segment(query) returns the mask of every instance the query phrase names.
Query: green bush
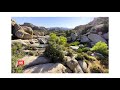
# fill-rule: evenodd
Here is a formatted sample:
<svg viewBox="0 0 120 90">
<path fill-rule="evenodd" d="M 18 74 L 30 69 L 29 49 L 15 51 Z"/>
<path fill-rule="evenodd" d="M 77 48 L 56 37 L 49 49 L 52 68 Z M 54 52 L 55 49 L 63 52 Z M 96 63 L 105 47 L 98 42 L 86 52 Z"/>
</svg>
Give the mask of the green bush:
<svg viewBox="0 0 120 90">
<path fill-rule="evenodd" d="M 81 51 L 85 52 L 90 51 L 90 49 L 86 47 L 85 47 L 81 49 L 83 50 Z"/>
<path fill-rule="evenodd" d="M 94 57 L 90 56 L 86 53 L 81 52 L 83 53 L 78 53 L 76 59 L 77 60 L 85 60 L 85 59 L 89 61 L 95 61 L 97 59 Z"/>
<path fill-rule="evenodd" d="M 65 45 L 67 42 L 67 38 L 63 36 L 58 37 L 55 33 L 50 33 L 50 38 L 48 42 L 50 43 L 48 44 L 54 44 Z"/>
<path fill-rule="evenodd" d="M 22 68 L 24 67 L 20 67 L 18 66 L 17 68 L 16 64 L 18 60 L 24 56 L 25 56 L 25 54 L 22 50 L 22 46 L 23 48 L 22 44 L 18 43 L 13 43 L 12 46 L 12 71 L 10 72 L 15 73 L 21 73 L 22 72 Z"/>
<path fill-rule="evenodd" d="M 90 49 L 93 51 L 100 53 L 104 55 L 108 55 L 108 47 L 106 43 L 105 42 L 101 42 L 101 41 L 97 43 Z"/>
<path fill-rule="evenodd" d="M 81 43 L 80 42 L 76 41 L 71 43 L 70 42 L 70 46 L 77 46 Z"/>
<path fill-rule="evenodd" d="M 65 32 L 67 37 L 69 37 L 71 35 L 72 31 L 73 30 L 68 30 L 66 31 Z"/>
<path fill-rule="evenodd" d="M 76 51 L 79 53 L 82 53 L 82 48 L 80 48 Z"/>
<path fill-rule="evenodd" d="M 82 53 L 78 53 L 76 58 L 74 59 L 79 60 L 84 60 L 84 55 Z"/>
<path fill-rule="evenodd" d="M 73 52 L 74 54 L 73 50 L 69 49 L 68 48 L 67 53 L 68 51 L 67 56 L 73 57 Z"/>
<path fill-rule="evenodd" d="M 61 46 L 57 44 L 53 44 L 55 45 L 48 45 L 46 48 L 45 52 L 44 53 L 46 57 L 50 58 L 51 62 L 61 62 L 63 60 L 64 56 Z"/>
<path fill-rule="evenodd" d="M 90 51 L 90 49 L 86 47 L 82 47 L 84 48 L 79 48 L 77 51 L 78 53 Z"/>
<path fill-rule="evenodd" d="M 91 56 L 90 56 L 86 53 L 82 53 L 85 59 L 91 61 L 95 61 L 97 59 L 95 57 Z"/>
<path fill-rule="evenodd" d="M 20 43 L 16 43 L 18 42 L 12 44 L 12 55 L 16 54 L 20 54 L 19 53 L 22 49 L 22 44 Z"/>
<path fill-rule="evenodd" d="M 67 38 L 63 37 L 65 36 L 60 36 L 59 39 L 60 39 L 59 44 L 61 45 L 65 45 L 67 42 Z"/>
<path fill-rule="evenodd" d="M 58 41 L 59 43 L 59 40 L 55 33 L 50 33 L 50 38 L 48 42 L 50 44 L 55 43 L 55 45 Z"/>
<path fill-rule="evenodd" d="M 48 42 L 50 42 L 47 44 L 49 44 L 46 48 L 44 54 L 46 56 L 50 58 L 51 60 L 51 62 L 61 62 L 63 60 L 64 56 L 63 50 L 64 52 L 66 48 L 65 47 L 66 43 L 67 45 L 67 39 L 63 36 L 58 37 L 55 33 L 51 33 L 50 36 L 50 38 Z"/>
<path fill-rule="evenodd" d="M 65 46 L 66 47 L 70 47 L 70 44 L 66 43 Z"/>
<path fill-rule="evenodd" d="M 87 51 L 87 54 L 90 55 L 93 53 L 91 51 Z"/>
</svg>

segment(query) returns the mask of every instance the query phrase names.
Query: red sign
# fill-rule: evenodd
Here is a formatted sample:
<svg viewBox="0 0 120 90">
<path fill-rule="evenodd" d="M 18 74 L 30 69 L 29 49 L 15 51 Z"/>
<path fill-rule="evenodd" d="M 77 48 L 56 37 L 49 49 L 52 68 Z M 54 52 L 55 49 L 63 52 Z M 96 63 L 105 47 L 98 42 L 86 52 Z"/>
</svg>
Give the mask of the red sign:
<svg viewBox="0 0 120 90">
<path fill-rule="evenodd" d="M 24 60 L 18 60 L 18 65 L 22 65 L 20 66 L 24 65 Z"/>
</svg>

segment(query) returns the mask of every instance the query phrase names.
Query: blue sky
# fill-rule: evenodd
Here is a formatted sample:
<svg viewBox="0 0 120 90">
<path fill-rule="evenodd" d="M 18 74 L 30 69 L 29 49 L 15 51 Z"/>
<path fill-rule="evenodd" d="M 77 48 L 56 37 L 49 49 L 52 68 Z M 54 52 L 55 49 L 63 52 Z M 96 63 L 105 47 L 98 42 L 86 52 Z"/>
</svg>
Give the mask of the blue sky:
<svg viewBox="0 0 120 90">
<path fill-rule="evenodd" d="M 12 17 L 12 19 L 13 19 L 19 24 L 23 24 L 25 22 L 31 23 L 38 26 L 43 26 L 47 28 L 50 27 L 62 27 L 73 28 L 79 25 L 87 24 L 88 23 L 94 19 L 94 17 Z"/>
</svg>

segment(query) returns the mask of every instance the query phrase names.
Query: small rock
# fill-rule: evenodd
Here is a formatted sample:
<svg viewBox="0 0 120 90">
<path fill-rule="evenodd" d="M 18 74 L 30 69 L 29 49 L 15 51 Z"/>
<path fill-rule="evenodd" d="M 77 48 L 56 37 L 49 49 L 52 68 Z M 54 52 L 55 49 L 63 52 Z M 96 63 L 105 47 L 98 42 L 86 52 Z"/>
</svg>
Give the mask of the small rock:
<svg viewBox="0 0 120 90">
<path fill-rule="evenodd" d="M 85 45 L 81 44 L 80 43 L 79 48 L 83 48 L 84 46 Z"/>
<path fill-rule="evenodd" d="M 70 48 L 76 51 L 78 50 L 79 46 L 70 46 Z"/>
</svg>

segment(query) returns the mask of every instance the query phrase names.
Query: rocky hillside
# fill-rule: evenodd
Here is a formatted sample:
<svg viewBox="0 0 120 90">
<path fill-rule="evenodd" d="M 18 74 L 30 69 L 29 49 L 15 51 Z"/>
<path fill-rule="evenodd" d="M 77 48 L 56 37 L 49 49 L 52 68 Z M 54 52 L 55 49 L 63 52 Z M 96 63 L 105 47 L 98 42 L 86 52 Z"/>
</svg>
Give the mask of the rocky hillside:
<svg viewBox="0 0 120 90">
<path fill-rule="evenodd" d="M 78 40 L 83 43 L 88 43 L 92 46 L 96 43 L 100 41 L 102 41 L 108 44 L 108 38 L 109 40 L 108 35 L 108 30 L 109 32 L 108 28 L 109 30 L 108 26 L 109 27 L 108 17 L 97 17 L 99 18 L 94 18 L 94 20 L 89 23 L 85 25 L 76 26 L 73 30 L 75 32 L 71 34 L 71 40 L 74 41 Z"/>
<path fill-rule="evenodd" d="M 108 73 L 108 53 L 109 55 L 108 45 L 109 37 L 108 39 L 109 27 L 109 21 L 107 17 L 99 17 L 97 18 L 85 25 L 76 26 L 73 30 L 65 30 L 61 32 L 55 28 L 56 29 L 48 30 L 47 28 L 43 27 L 39 27 L 34 25 L 30 23 L 25 23 L 22 25 L 17 24 L 17 22 L 11 19 L 11 23 L 12 37 L 16 40 L 12 40 L 12 73 Z M 23 66 L 19 66 L 17 62 L 19 61 L 17 60 L 24 60 L 24 64 Z M 49 31 L 52 31 L 48 33 L 50 34 L 48 36 L 44 33 Z"/>
<path fill-rule="evenodd" d="M 34 25 L 31 23 L 25 23 L 20 26 L 27 26 L 32 28 L 32 30 L 46 30 L 48 29 L 42 26 L 38 26 Z"/>
</svg>

